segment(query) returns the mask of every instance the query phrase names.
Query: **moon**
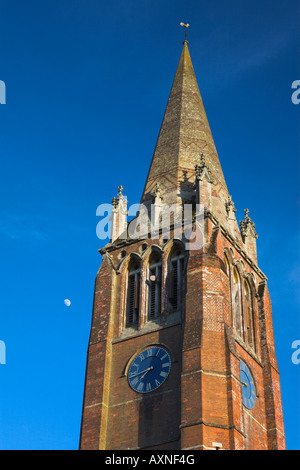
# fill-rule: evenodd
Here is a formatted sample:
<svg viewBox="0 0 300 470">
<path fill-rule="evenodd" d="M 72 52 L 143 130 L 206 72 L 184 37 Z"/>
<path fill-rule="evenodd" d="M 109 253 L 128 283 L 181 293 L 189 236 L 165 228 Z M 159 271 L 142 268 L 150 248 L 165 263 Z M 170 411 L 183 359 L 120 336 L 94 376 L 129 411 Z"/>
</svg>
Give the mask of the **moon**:
<svg viewBox="0 0 300 470">
<path fill-rule="evenodd" d="M 69 307 L 71 305 L 71 301 L 69 299 L 65 299 L 64 302 L 65 305 Z"/>
</svg>

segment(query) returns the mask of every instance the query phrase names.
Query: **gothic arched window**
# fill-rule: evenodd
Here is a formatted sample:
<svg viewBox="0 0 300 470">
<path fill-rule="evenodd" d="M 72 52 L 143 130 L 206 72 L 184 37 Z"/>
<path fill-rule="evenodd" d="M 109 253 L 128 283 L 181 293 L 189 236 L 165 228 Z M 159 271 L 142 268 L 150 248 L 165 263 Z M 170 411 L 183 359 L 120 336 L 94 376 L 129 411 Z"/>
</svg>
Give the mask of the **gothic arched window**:
<svg viewBox="0 0 300 470">
<path fill-rule="evenodd" d="M 184 270 L 184 253 L 181 248 L 175 247 L 172 251 L 169 258 L 168 284 L 168 292 L 169 304 L 173 312 L 180 310 L 181 306 L 182 294 L 183 268 Z"/>
<path fill-rule="evenodd" d="M 238 271 L 236 267 L 234 267 L 233 272 L 233 277 L 232 300 L 232 309 L 234 325 L 236 332 L 239 336 L 242 336 L 242 329 L 241 306 L 241 298 L 240 277 Z"/>
<path fill-rule="evenodd" d="M 162 263 L 161 256 L 157 253 L 153 252 L 150 257 L 149 261 L 148 274 L 148 278 L 147 282 L 148 286 L 148 320 L 150 320 L 159 317 L 161 312 L 161 287 L 162 267 Z"/>
<path fill-rule="evenodd" d="M 132 260 L 128 268 L 128 277 L 127 298 L 126 321 L 126 326 L 133 326 L 138 324 L 139 320 L 139 316 L 140 304 L 139 300 L 140 294 L 140 263 L 136 260 Z"/>
<path fill-rule="evenodd" d="M 249 345 L 253 348 L 255 348 L 254 339 L 254 335 L 253 314 L 253 310 L 252 297 L 249 283 L 246 279 L 244 282 L 245 305 L 245 311 L 247 331 L 247 340 Z"/>
<path fill-rule="evenodd" d="M 229 262 L 227 257 L 228 256 L 224 255 L 224 261 L 226 272 L 226 273 L 229 277 L 230 273 Z"/>
</svg>

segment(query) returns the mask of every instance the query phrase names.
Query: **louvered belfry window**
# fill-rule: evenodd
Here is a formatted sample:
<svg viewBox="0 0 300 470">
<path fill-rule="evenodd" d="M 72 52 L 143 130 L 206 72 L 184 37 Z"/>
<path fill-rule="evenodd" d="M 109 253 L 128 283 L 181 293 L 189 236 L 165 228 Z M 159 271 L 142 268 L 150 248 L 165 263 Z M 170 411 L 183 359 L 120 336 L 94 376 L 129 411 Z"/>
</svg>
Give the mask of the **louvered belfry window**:
<svg viewBox="0 0 300 470">
<path fill-rule="evenodd" d="M 232 306 L 234 322 L 234 325 L 236 333 L 241 337 L 242 337 L 243 333 L 242 314 L 241 307 L 241 298 L 240 277 L 238 271 L 236 267 L 234 267 L 233 272 L 233 281 L 232 302 Z"/>
<path fill-rule="evenodd" d="M 182 283 L 184 264 L 184 254 L 179 250 L 177 250 L 171 254 L 171 259 L 169 267 L 168 280 L 168 292 L 169 302 L 172 310 L 176 311 L 180 310 L 181 306 L 182 290 Z"/>
<path fill-rule="evenodd" d="M 159 317 L 161 312 L 161 285 L 162 265 L 161 258 L 158 256 L 160 255 L 152 254 L 149 261 L 148 278 L 148 320 L 150 320 Z"/>
<path fill-rule="evenodd" d="M 130 267 L 128 274 L 128 280 L 127 309 L 126 322 L 126 326 L 133 326 L 138 324 L 139 318 L 139 307 L 140 285 L 140 268 L 138 264 L 135 264 Z"/>
</svg>

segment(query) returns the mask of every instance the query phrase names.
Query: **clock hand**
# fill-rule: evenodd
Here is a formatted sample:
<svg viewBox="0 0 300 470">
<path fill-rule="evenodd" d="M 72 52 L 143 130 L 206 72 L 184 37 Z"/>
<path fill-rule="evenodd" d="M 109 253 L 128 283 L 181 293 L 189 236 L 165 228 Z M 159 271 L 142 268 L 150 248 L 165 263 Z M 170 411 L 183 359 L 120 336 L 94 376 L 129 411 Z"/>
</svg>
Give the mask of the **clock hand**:
<svg viewBox="0 0 300 470">
<path fill-rule="evenodd" d="M 153 366 L 150 366 L 145 372 L 141 378 L 141 381 L 149 371 L 153 369 Z"/>
<path fill-rule="evenodd" d="M 133 378 L 137 376 L 138 375 L 145 373 L 145 374 L 149 371 L 153 369 L 153 366 L 152 366 L 147 369 L 134 374 L 130 376 L 129 377 L 129 378 Z"/>
<path fill-rule="evenodd" d="M 248 386 L 248 384 L 242 381 L 241 380 L 242 385 L 247 386 Z"/>
</svg>

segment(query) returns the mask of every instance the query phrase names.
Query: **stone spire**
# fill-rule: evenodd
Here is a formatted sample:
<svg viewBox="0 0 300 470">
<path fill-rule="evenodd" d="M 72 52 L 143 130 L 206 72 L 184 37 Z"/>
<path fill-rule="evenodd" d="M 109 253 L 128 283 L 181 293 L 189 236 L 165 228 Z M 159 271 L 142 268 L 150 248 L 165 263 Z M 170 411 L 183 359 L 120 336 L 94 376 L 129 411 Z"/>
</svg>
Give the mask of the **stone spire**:
<svg viewBox="0 0 300 470">
<path fill-rule="evenodd" d="M 141 202 L 154 201 L 156 184 L 159 184 L 164 193 L 164 200 L 165 204 L 188 203 L 195 199 L 195 180 L 196 176 L 195 172 L 203 167 L 203 162 L 205 157 L 205 171 L 211 176 L 208 181 L 211 207 L 208 208 L 226 228 L 228 224 L 227 214 L 224 202 L 229 196 L 226 184 L 208 121 L 196 79 L 188 48 L 188 40 L 183 40 L 183 48 L 171 90 L 144 189 Z M 240 232 L 236 222 L 236 233 Z"/>
</svg>

